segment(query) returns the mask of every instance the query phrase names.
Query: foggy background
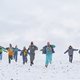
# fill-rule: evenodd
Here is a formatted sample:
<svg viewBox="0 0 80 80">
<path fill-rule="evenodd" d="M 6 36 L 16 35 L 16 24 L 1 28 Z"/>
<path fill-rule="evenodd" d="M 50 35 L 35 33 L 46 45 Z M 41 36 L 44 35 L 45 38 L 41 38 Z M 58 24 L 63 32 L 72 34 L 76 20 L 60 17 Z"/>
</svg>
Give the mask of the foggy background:
<svg viewBox="0 0 80 80">
<path fill-rule="evenodd" d="M 39 47 L 39 51 L 48 41 L 52 44 L 56 45 L 55 51 L 56 49 L 56 54 L 61 55 L 67 49 L 69 45 L 71 45 L 75 48 L 80 48 L 80 0 L 46 0 L 0 0 L 0 45 L 5 47 L 9 46 L 9 43 L 12 43 L 13 46 L 18 45 L 19 48 L 23 48 L 25 45 L 28 48 L 29 45 L 32 40 L 36 46 L 37 45 Z"/>
</svg>

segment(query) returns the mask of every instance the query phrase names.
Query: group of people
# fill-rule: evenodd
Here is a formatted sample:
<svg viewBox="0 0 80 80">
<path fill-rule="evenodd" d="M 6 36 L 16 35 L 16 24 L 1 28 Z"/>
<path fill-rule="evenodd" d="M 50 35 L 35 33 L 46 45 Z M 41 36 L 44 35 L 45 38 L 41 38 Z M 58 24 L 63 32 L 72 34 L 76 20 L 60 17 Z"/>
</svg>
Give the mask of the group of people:
<svg viewBox="0 0 80 80">
<path fill-rule="evenodd" d="M 18 52 L 20 52 L 20 56 L 22 56 L 23 64 L 27 63 L 27 56 L 29 53 L 30 57 L 30 65 L 32 66 L 34 63 L 33 62 L 35 58 L 35 51 L 38 50 L 38 47 L 34 45 L 34 43 L 32 41 L 28 49 L 25 48 L 27 47 L 23 47 L 22 51 L 21 49 L 18 49 L 17 44 L 14 48 L 11 43 L 10 45 L 9 43 L 9 47 L 5 48 L 1 46 L 0 47 L 0 60 L 2 60 L 2 55 L 3 51 L 9 54 L 8 55 L 9 64 L 12 62 L 10 61 L 14 59 L 16 63 L 18 59 Z"/>
<path fill-rule="evenodd" d="M 34 44 L 32 41 L 28 49 L 25 48 L 27 47 L 23 47 L 22 51 L 21 49 L 18 49 L 17 45 L 14 47 L 12 47 L 12 44 L 9 44 L 9 47 L 5 48 L 1 46 L 0 47 L 0 60 L 2 60 L 2 55 L 3 51 L 7 53 L 8 53 L 8 59 L 10 64 L 12 62 L 10 61 L 14 59 L 16 63 L 18 59 L 18 52 L 20 52 L 21 57 L 22 55 L 23 64 L 27 63 L 28 59 L 27 61 L 27 55 L 31 56 L 30 57 L 30 65 L 31 67 L 34 63 L 35 55 L 35 51 L 38 50 L 38 47 L 34 45 Z M 43 52 L 41 53 L 46 55 L 45 67 L 47 68 L 49 63 L 50 65 L 52 62 L 52 57 L 53 53 L 55 53 L 54 49 L 56 46 L 55 45 L 51 45 L 50 42 L 47 42 L 47 46 L 46 44 L 40 51 L 41 51 Z M 67 49 L 64 53 L 65 55 L 68 51 L 69 59 L 69 63 L 70 61 L 72 64 L 73 57 L 73 53 L 74 51 L 78 51 L 78 49 L 75 49 L 71 46 L 69 46 L 68 50 Z M 80 49 L 79 52 L 80 54 Z"/>
</svg>

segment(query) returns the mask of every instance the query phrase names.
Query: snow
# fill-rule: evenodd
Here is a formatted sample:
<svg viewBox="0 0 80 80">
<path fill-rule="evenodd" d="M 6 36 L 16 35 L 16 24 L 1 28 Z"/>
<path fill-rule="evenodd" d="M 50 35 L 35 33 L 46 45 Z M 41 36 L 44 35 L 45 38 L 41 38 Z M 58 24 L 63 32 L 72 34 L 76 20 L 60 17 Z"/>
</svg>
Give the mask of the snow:
<svg viewBox="0 0 80 80">
<path fill-rule="evenodd" d="M 79 58 L 78 60 L 75 56 L 76 59 L 74 59 L 72 64 L 68 62 L 68 56 L 63 54 L 62 58 L 63 56 L 64 58 L 59 59 L 55 57 L 57 57 L 56 52 L 53 56 L 53 60 L 52 64 L 49 64 L 48 68 L 45 68 L 45 55 L 44 55 L 40 53 L 41 54 L 36 54 L 34 64 L 33 66 L 30 66 L 29 59 L 29 55 L 28 58 L 28 63 L 24 65 L 22 63 L 22 58 L 21 56 L 17 56 L 20 58 L 18 58 L 18 62 L 17 63 L 13 60 L 11 64 L 8 64 L 7 54 L 3 54 L 3 59 L 0 63 L 0 80 L 80 80 L 80 63 Z"/>
<path fill-rule="evenodd" d="M 56 45 L 55 51 L 57 52 L 53 55 L 53 60 L 52 64 L 49 65 L 48 68 L 45 68 L 45 55 L 41 54 L 41 52 L 36 52 L 36 56 L 35 58 L 34 65 L 32 66 L 30 66 L 29 55 L 28 58 L 28 63 L 24 65 L 22 63 L 22 58 L 19 54 L 18 58 L 18 62 L 17 63 L 13 60 L 11 64 L 8 64 L 8 55 L 7 53 L 3 53 L 3 59 L 4 60 L 0 61 L 0 80 L 80 80 L 80 54 L 78 54 L 75 51 L 73 63 L 72 64 L 68 62 L 68 56 L 66 53 L 65 55 L 63 54 L 67 47 L 70 45 L 74 46 L 74 48 L 76 48 L 80 49 L 80 39 L 79 41 L 80 35 L 80 0 L 39 0 L 0 0 L 0 46 L 4 46 L 5 47 L 9 46 L 9 42 L 10 43 L 14 46 L 17 44 L 19 46 L 18 48 L 22 49 L 24 44 L 27 48 L 29 46 L 31 41 L 35 41 L 33 42 L 41 49 L 47 42 L 48 41 L 52 44 Z"/>
</svg>

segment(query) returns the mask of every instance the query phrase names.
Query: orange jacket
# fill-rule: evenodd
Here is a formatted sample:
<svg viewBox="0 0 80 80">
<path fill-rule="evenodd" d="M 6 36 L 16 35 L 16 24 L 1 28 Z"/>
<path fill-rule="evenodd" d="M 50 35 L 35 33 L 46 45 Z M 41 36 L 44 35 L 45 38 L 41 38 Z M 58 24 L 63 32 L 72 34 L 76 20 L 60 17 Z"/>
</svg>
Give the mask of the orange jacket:
<svg viewBox="0 0 80 80">
<path fill-rule="evenodd" d="M 8 55 L 11 56 L 15 55 L 14 54 L 13 50 L 9 48 L 7 51 L 8 51 Z"/>
</svg>

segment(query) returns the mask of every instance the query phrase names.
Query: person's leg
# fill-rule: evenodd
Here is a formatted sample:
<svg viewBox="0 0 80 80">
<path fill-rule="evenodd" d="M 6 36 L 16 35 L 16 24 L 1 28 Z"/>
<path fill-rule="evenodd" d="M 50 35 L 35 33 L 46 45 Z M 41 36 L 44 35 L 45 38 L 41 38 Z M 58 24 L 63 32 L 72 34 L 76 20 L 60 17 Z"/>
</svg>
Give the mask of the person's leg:
<svg viewBox="0 0 80 80">
<path fill-rule="evenodd" d="M 26 58 L 26 64 L 28 60 L 27 59 L 27 55 Z"/>
<path fill-rule="evenodd" d="M 32 56 L 32 64 L 34 64 L 35 54 L 35 52 Z"/>
<path fill-rule="evenodd" d="M 47 54 L 47 64 L 51 63 L 49 64 L 51 64 L 52 60 L 52 53 L 48 53 L 50 54 Z"/>
<path fill-rule="evenodd" d="M 25 57 L 23 55 L 23 64 L 25 64 Z"/>
<path fill-rule="evenodd" d="M 33 64 L 33 54 L 30 54 L 30 66 L 34 65 Z"/>
<path fill-rule="evenodd" d="M 11 56 L 8 56 L 9 61 L 9 65 L 11 62 Z"/>
<path fill-rule="evenodd" d="M 46 56 L 46 64 L 47 66 L 50 62 L 51 65 L 52 61 L 52 53 L 47 53 Z"/>
<path fill-rule="evenodd" d="M 0 55 L 0 60 L 2 60 L 2 52 Z"/>
<path fill-rule="evenodd" d="M 25 56 L 24 59 L 24 63 L 27 63 L 27 56 Z"/>
<path fill-rule="evenodd" d="M 49 56 L 50 55 L 46 54 L 46 60 L 45 67 L 47 67 L 49 63 Z"/>
<path fill-rule="evenodd" d="M 69 54 L 69 63 L 71 59 L 70 55 Z"/>
<path fill-rule="evenodd" d="M 31 53 L 30 55 L 30 64 L 31 66 L 32 58 Z"/>
<path fill-rule="evenodd" d="M 34 63 L 33 64 L 34 59 L 34 55 L 32 54 L 30 54 L 30 65 L 31 67 Z"/>
<path fill-rule="evenodd" d="M 18 55 L 16 53 L 15 58 L 16 63 L 17 61 L 17 59 Z"/>
<path fill-rule="evenodd" d="M 73 54 L 71 57 L 71 64 L 73 60 Z"/>
<path fill-rule="evenodd" d="M 52 62 L 52 52 L 49 56 L 49 61 L 51 65 Z"/>
<path fill-rule="evenodd" d="M 24 56 L 24 64 L 27 63 L 27 56 Z"/>
<path fill-rule="evenodd" d="M 72 55 L 69 55 L 69 62 L 72 63 Z"/>
<path fill-rule="evenodd" d="M 35 52 L 33 55 L 33 62 L 35 58 Z"/>
<path fill-rule="evenodd" d="M 14 56 L 15 62 L 17 62 L 17 53 L 15 51 Z"/>
<path fill-rule="evenodd" d="M 14 57 L 15 60 L 15 52 L 13 57 Z"/>
</svg>

